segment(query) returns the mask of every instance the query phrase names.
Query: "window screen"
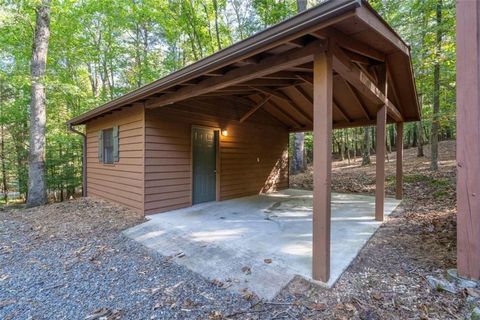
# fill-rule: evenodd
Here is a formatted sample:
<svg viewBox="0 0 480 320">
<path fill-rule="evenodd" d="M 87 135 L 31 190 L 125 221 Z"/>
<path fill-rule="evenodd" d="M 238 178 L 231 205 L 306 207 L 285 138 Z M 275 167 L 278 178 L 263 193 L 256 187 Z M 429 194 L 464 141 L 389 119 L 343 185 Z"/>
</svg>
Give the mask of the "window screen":
<svg viewBox="0 0 480 320">
<path fill-rule="evenodd" d="M 112 164 L 114 162 L 113 151 L 113 143 L 114 145 L 113 136 L 113 129 L 107 129 L 103 131 L 103 162 L 108 164 Z"/>
</svg>

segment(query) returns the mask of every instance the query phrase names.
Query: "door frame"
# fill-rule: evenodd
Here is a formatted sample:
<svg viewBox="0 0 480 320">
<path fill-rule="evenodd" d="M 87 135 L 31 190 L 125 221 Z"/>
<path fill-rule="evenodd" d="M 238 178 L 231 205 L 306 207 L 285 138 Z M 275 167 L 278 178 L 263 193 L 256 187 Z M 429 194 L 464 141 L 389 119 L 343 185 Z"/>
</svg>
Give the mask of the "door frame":
<svg viewBox="0 0 480 320">
<path fill-rule="evenodd" d="M 216 171 L 215 186 L 216 192 L 215 201 L 220 201 L 220 182 L 221 184 L 220 173 L 221 166 L 220 161 L 220 155 L 221 133 L 221 128 L 212 126 L 198 125 L 192 124 L 190 130 L 190 157 L 191 161 L 190 166 L 190 190 L 191 190 L 189 198 L 190 200 L 190 206 L 194 205 L 193 204 L 193 194 L 194 190 L 193 183 L 193 161 L 194 163 L 193 154 L 193 130 L 197 128 L 200 129 L 208 129 L 218 133 L 218 139 L 215 147 L 216 155 L 215 159 L 216 163 Z"/>
</svg>

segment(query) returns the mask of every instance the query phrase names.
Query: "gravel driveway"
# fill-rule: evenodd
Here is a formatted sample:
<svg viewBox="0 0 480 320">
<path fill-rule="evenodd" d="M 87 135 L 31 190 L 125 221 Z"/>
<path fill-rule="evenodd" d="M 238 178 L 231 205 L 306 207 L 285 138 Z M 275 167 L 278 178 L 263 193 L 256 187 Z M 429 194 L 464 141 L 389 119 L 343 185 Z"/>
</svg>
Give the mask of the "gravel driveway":
<svg viewBox="0 0 480 320">
<path fill-rule="evenodd" d="M 126 209 L 102 200 L 87 198 L 30 209 L 12 209 L 0 210 L 0 319 L 102 319 L 106 320 L 121 319 L 386 319 L 442 319 L 463 318 L 470 308 L 462 292 L 455 295 L 431 289 L 425 281 L 425 275 L 437 275 L 454 264 L 451 258 L 455 248 L 449 245 L 455 238 L 451 214 L 438 213 L 435 207 L 425 214 L 426 202 L 408 201 L 403 214 L 393 214 L 361 251 L 357 258 L 332 289 L 323 289 L 296 278 L 271 302 L 262 301 L 248 292 L 233 293 L 224 288 L 230 284 L 207 280 L 175 263 L 168 257 L 158 255 L 122 235 L 120 231 L 143 222 L 143 218 Z"/>
<path fill-rule="evenodd" d="M 124 209 L 110 205 L 104 202 L 90 199 L 52 205 L 32 210 L 17 210 L 1 213 L 0 242 L 0 319 L 81 319 L 108 314 L 110 319 L 160 319 L 213 318 L 227 315 L 250 306 L 252 302 L 239 295 L 230 294 L 224 289 L 205 280 L 196 274 L 141 246 L 121 235 L 118 231 L 143 220 Z"/>
</svg>

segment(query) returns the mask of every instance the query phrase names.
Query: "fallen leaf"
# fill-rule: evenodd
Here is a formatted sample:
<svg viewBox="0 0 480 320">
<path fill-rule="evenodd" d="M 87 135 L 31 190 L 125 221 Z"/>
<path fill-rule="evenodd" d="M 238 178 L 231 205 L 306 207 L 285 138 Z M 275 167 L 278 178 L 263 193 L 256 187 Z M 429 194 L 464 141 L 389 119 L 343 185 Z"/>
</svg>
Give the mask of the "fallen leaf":
<svg viewBox="0 0 480 320">
<path fill-rule="evenodd" d="M 327 306 L 325 303 L 313 303 L 309 305 L 308 308 L 312 310 L 318 311 L 322 311 L 326 310 Z"/>
<path fill-rule="evenodd" d="M 466 288 L 466 291 L 468 295 L 473 297 L 478 298 L 480 297 L 480 291 L 479 289 L 471 288 Z"/>
<path fill-rule="evenodd" d="M 249 266 L 245 266 L 243 267 L 242 267 L 241 271 L 247 275 L 251 274 L 251 268 Z"/>
<path fill-rule="evenodd" d="M 14 300 L 4 300 L 0 301 L 0 308 L 2 308 L 9 305 L 16 303 L 16 301 Z"/>
</svg>

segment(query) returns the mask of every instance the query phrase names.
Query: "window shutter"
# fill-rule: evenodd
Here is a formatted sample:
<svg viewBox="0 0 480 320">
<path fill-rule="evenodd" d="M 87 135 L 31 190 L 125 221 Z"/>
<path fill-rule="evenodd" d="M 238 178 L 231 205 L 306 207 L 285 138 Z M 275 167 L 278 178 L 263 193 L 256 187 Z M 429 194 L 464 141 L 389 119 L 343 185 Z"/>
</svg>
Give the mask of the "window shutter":
<svg viewBox="0 0 480 320">
<path fill-rule="evenodd" d="M 98 156 L 99 162 L 103 162 L 103 130 L 100 130 L 98 134 Z"/>
<path fill-rule="evenodd" d="M 114 162 L 118 162 L 119 160 L 119 130 L 118 126 L 114 126 L 113 129 L 113 158 Z"/>
</svg>

